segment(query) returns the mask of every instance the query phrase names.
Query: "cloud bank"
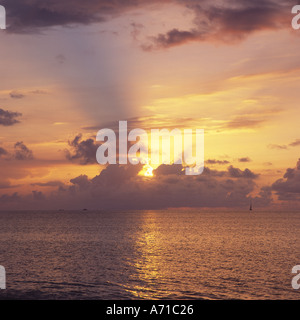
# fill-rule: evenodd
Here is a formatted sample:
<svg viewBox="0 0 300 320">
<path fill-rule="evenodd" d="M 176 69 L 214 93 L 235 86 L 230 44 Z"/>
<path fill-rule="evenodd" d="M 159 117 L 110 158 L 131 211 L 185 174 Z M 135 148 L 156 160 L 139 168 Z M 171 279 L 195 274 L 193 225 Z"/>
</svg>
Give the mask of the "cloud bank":
<svg viewBox="0 0 300 320">
<path fill-rule="evenodd" d="M 39 190 L 32 190 L 36 193 L 25 196 L 20 196 L 18 201 L 13 205 L 39 209 L 56 209 L 60 208 L 71 209 L 77 209 L 84 208 L 102 210 L 160 209 L 174 207 L 248 207 L 250 195 L 256 186 L 255 179 L 259 176 L 248 169 L 243 171 L 238 168 L 230 167 L 223 171 L 212 170 L 206 167 L 201 176 L 186 176 L 181 165 L 162 165 L 154 171 L 154 176 L 150 178 L 138 175 L 142 168 L 142 165 L 109 165 L 98 175 L 91 179 L 85 175 L 81 175 L 70 180 L 70 184 L 63 184 L 56 181 L 33 185 L 37 187 L 52 187 L 56 189 L 51 193 L 45 194 Z M 272 202 L 271 193 L 268 194 L 268 190 L 262 190 L 256 201 L 262 205 L 267 205 Z M 2 201 L 9 202 L 10 196 L 6 194 Z"/>
</svg>

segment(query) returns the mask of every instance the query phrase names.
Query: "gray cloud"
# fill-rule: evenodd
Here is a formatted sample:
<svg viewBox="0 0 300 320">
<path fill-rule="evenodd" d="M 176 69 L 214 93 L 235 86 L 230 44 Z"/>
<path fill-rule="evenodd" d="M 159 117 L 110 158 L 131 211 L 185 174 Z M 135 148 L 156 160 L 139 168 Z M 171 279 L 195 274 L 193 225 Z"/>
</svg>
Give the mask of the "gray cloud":
<svg viewBox="0 0 300 320">
<path fill-rule="evenodd" d="M 299 146 L 300 144 L 300 139 L 296 139 L 295 141 L 289 144 L 289 146 L 294 147 Z"/>
<path fill-rule="evenodd" d="M 0 108 L 0 125 L 7 126 L 11 126 L 20 122 L 20 121 L 15 118 L 17 118 L 21 116 L 22 114 L 17 112 L 13 112 L 5 110 L 4 110 Z"/>
<path fill-rule="evenodd" d="M 259 175 L 252 172 L 251 170 L 247 169 L 246 169 L 243 171 L 238 168 L 233 168 L 235 167 L 231 166 L 228 169 L 228 170 L 230 177 L 239 178 L 255 179 L 259 177 Z"/>
<path fill-rule="evenodd" d="M 33 152 L 29 149 L 28 148 L 23 142 L 17 142 L 14 146 L 14 159 L 19 160 L 31 160 L 35 157 L 33 157 Z"/>
<path fill-rule="evenodd" d="M 268 186 L 263 186 L 258 194 L 259 195 L 253 198 L 253 203 L 254 203 L 256 207 L 262 207 L 270 205 L 273 202 L 272 187 Z"/>
<path fill-rule="evenodd" d="M 291 14 L 291 7 L 297 3 L 291 0 L 282 1 L 276 0 L 257 0 L 253 1 L 235 0 L 214 2 L 206 0 L 152 0 L 150 4 L 162 5 L 166 3 L 180 5 L 193 11 L 195 17 L 193 22 L 194 27 L 189 30 L 181 30 L 175 27 L 165 33 L 152 37 L 149 42 L 141 46 L 146 50 L 152 50 L 158 48 L 166 48 L 192 41 L 206 41 L 215 40 L 227 42 L 243 40 L 248 34 L 265 29 L 276 29 L 290 26 Z M 10 24 L 7 32 L 37 32 L 42 29 L 54 26 L 64 26 L 78 24 L 86 25 L 109 20 L 118 15 L 125 14 L 130 10 L 149 7 L 149 0 L 91 0 L 84 2 L 77 0 L 66 0 L 62 1 L 56 0 L 49 1 L 43 0 L 33 0 L 29 1 L 17 0 L 3 0 Z M 141 25 L 133 24 L 133 35 L 135 38 L 140 31 Z"/>
<path fill-rule="evenodd" d="M 25 97 L 26 96 L 22 93 L 17 91 L 13 91 L 11 92 L 10 93 L 10 97 L 14 99 L 21 99 Z"/>
<path fill-rule="evenodd" d="M 185 1 L 178 1 L 194 11 L 195 16 L 194 23 L 194 27 L 189 30 L 181 30 L 174 28 L 166 33 L 152 38 L 150 44 L 142 46 L 146 50 L 150 50 L 158 48 L 167 48 L 193 41 L 212 41 L 233 42 L 242 40 L 248 35 L 254 32 L 267 29 L 272 29 L 274 30 L 290 26 L 290 13 L 292 6 L 296 4 L 291 1 L 274 1 L 270 0 L 254 1 L 241 1 L 237 0 L 213 2 L 211 1 L 196 1 L 189 0 Z"/>
<path fill-rule="evenodd" d="M 72 186 L 67 189 L 63 192 L 64 196 L 81 197 L 90 199 L 84 202 L 96 207 L 115 209 L 156 209 L 170 207 L 204 207 L 233 206 L 247 206 L 249 202 L 248 194 L 254 190 L 255 184 L 253 179 L 258 176 L 253 173 L 249 174 L 250 171 L 237 171 L 241 174 L 232 177 L 230 170 L 224 172 L 212 171 L 207 168 L 202 176 L 187 176 L 184 174 L 183 167 L 179 165 L 162 165 L 155 170 L 153 178 L 147 179 L 137 175 L 143 166 L 129 166 L 111 165 L 102 171 L 99 175 L 89 180 L 87 176 L 80 176 L 71 180 Z"/>
<path fill-rule="evenodd" d="M 132 36 L 136 41 L 137 39 L 140 34 L 142 29 L 146 27 L 142 24 L 133 22 L 134 23 L 131 23 L 132 30 L 131 33 Z"/>
<path fill-rule="evenodd" d="M 34 186 L 47 187 L 59 187 L 65 185 L 60 181 L 56 180 L 54 181 L 50 181 L 43 183 L 33 183 L 30 185 Z"/>
<path fill-rule="evenodd" d="M 230 162 L 226 160 L 219 160 L 213 159 L 209 159 L 205 161 L 207 163 L 205 164 L 215 165 L 213 164 L 224 165 L 229 164 Z"/>
<path fill-rule="evenodd" d="M 274 164 L 271 162 L 264 162 L 263 165 L 268 166 L 272 166 Z"/>
<path fill-rule="evenodd" d="M 21 160 L 19 161 L 26 160 L 32 160 L 34 159 L 33 152 L 22 142 L 16 142 L 13 147 L 13 151 L 10 151 L 10 152 L 5 149 L 0 147 L 0 158 L 1 158 L 7 161 L 14 160 Z M 18 170 L 14 170 L 14 172 L 20 171 Z M 4 164 L 2 162 L 2 168 Z M 12 174 L 13 173 L 10 173 L 10 177 Z"/>
<path fill-rule="evenodd" d="M 178 165 L 169 165 L 161 164 L 157 169 L 153 171 L 153 174 L 157 176 L 169 175 L 173 174 L 177 175 L 181 175 L 185 174 L 185 173 L 182 167 Z"/>
<path fill-rule="evenodd" d="M 271 144 L 267 146 L 269 147 L 267 148 L 274 149 L 284 150 L 288 149 L 288 146 L 285 145 Z"/>
<path fill-rule="evenodd" d="M 16 199 L 15 207 L 37 208 L 42 202 L 44 208 L 57 208 L 76 209 L 80 208 L 114 210 L 143 209 L 158 209 L 174 207 L 248 207 L 251 192 L 253 192 L 256 186 L 254 179 L 257 175 L 234 168 L 238 174 L 232 174 L 231 166 L 225 171 L 212 170 L 206 167 L 201 176 L 187 176 L 182 173 L 183 166 L 177 165 L 163 165 L 157 168 L 153 178 L 144 177 L 137 175 L 143 167 L 140 165 L 109 165 L 98 175 L 91 179 L 85 175 L 81 175 L 70 180 L 70 185 L 60 185 L 56 182 L 49 182 L 49 186 L 57 184 L 57 189 L 47 195 L 36 189 L 29 195 Z M 264 188 L 256 198 L 256 205 L 266 206 L 272 202 L 270 190 Z M 0 203 L 4 202 L 8 203 L 11 198 L 7 194 Z M 44 182 L 41 187 L 48 185 Z"/>
<path fill-rule="evenodd" d="M 73 185 L 77 186 L 81 189 L 84 189 L 89 186 L 89 180 L 88 176 L 84 175 L 80 175 L 82 176 L 79 176 L 75 178 L 70 180 L 70 181 Z"/>
<path fill-rule="evenodd" d="M 243 158 L 239 158 L 238 161 L 242 163 L 251 162 L 251 159 L 248 157 L 241 157 Z"/>
<path fill-rule="evenodd" d="M 228 177 L 228 171 L 222 171 L 210 169 L 209 167 L 205 167 L 203 173 L 204 177 L 206 175 L 214 177 L 225 177 L 227 175 Z"/>
<path fill-rule="evenodd" d="M 17 0 L 2 0 L 7 12 L 7 19 L 10 23 L 10 28 L 6 29 L 10 32 L 15 32 L 19 33 L 24 32 L 36 32 L 44 28 L 55 26 L 79 25 L 78 24 L 86 25 L 98 22 L 103 22 L 108 20 L 117 15 L 125 13 L 127 10 L 137 8 L 137 7 L 147 5 L 147 1 L 143 0 L 117 0 L 113 1 L 109 0 L 89 0 L 84 3 L 78 0 L 63 0 L 65 1 L 55 0 L 50 1 L 44 0 L 33 0 L 29 1 Z M 152 2 L 167 2 L 155 0 Z"/>
<path fill-rule="evenodd" d="M 265 119 L 260 119 L 252 118 L 252 120 L 249 116 L 245 117 L 243 116 L 239 116 L 227 122 L 224 127 L 227 128 L 232 129 L 249 128 L 253 128 L 258 127 L 266 121 Z"/>
<path fill-rule="evenodd" d="M 136 178 L 138 174 L 141 170 L 143 166 L 141 164 L 137 165 L 127 165 L 129 166 L 121 165 L 110 165 L 105 168 L 99 175 L 95 177 L 91 180 L 92 184 L 100 186 L 105 187 L 111 183 L 111 182 L 115 183 L 119 183 L 122 184 L 126 182 Z"/>
<path fill-rule="evenodd" d="M 143 44 L 142 47 L 145 51 L 150 51 L 154 49 L 162 48 L 166 48 L 182 44 L 191 41 L 196 41 L 194 40 L 203 41 L 204 39 L 203 34 L 202 34 L 196 29 L 194 29 L 190 31 L 181 31 L 175 28 L 169 31 L 165 34 L 160 34 L 156 37 L 152 37 L 151 40 L 152 40 L 150 44 Z"/>
<path fill-rule="evenodd" d="M 46 197 L 41 191 L 34 191 L 36 190 L 32 191 L 33 199 L 36 201 L 43 201 L 47 198 Z"/>
<path fill-rule="evenodd" d="M 71 161 L 79 161 L 80 164 L 84 165 L 96 163 L 96 152 L 98 147 L 95 143 L 93 139 L 82 140 L 82 136 L 83 135 L 79 134 L 71 141 L 69 141 L 69 146 L 71 147 L 72 151 L 71 153 L 69 150 L 65 150 L 66 154 L 66 158 Z"/>
<path fill-rule="evenodd" d="M 67 59 L 65 56 L 65 55 L 62 54 L 58 54 L 55 58 L 56 62 L 59 64 L 64 64 Z"/>
<path fill-rule="evenodd" d="M 300 159 L 299 159 L 295 168 L 288 168 L 285 173 L 283 177 L 272 184 L 272 190 L 275 191 L 278 196 L 279 201 L 280 200 L 300 200 Z"/>
<path fill-rule="evenodd" d="M 0 157 L 4 155 L 7 155 L 8 153 L 4 148 L 0 147 Z"/>
<path fill-rule="evenodd" d="M 1 204 L 12 203 L 17 203 L 22 200 L 22 198 L 18 193 L 14 193 L 10 195 L 6 194 L 4 194 L 0 196 L 0 202 Z"/>
<path fill-rule="evenodd" d="M 275 144 L 271 144 L 267 146 L 271 149 L 273 149 L 286 150 L 290 148 L 291 147 L 296 147 L 300 145 L 300 139 L 296 139 L 296 140 L 288 144 L 281 145 Z"/>
<path fill-rule="evenodd" d="M 37 89 L 35 90 L 30 91 L 31 94 L 43 94 L 41 95 L 46 94 L 50 93 L 45 90 Z"/>
</svg>

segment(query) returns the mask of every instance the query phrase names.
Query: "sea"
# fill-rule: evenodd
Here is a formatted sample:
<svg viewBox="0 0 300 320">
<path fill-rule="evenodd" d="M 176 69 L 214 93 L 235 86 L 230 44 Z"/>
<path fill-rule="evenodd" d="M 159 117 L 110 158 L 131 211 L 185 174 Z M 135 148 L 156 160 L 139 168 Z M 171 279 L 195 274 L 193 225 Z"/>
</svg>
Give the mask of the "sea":
<svg viewBox="0 0 300 320">
<path fill-rule="evenodd" d="M 300 212 L 258 212 L 246 210 L 233 211 L 188 209 L 176 210 L 169 209 L 157 211 L 120 211 L 116 212 L 94 211 L 38 211 L 0 212 L 0 263 L 6 270 L 6 289 L 0 291 L 0 299 L 35 300 L 179 300 L 295 300 L 300 299 L 300 290 L 293 289 L 291 282 L 293 277 L 292 268 L 296 265 L 300 265 Z"/>
</svg>

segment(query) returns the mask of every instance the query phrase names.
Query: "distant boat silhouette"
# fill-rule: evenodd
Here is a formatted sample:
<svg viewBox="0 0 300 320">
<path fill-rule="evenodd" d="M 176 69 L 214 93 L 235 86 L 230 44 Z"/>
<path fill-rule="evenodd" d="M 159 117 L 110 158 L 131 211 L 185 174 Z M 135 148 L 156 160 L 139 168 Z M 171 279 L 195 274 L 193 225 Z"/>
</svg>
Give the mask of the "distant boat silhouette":
<svg viewBox="0 0 300 320">
<path fill-rule="evenodd" d="M 253 209 L 252 204 L 252 200 L 250 200 L 250 206 L 249 210 L 252 211 Z"/>
<path fill-rule="evenodd" d="M 85 208 L 81 211 L 87 211 L 89 210 Z"/>
</svg>

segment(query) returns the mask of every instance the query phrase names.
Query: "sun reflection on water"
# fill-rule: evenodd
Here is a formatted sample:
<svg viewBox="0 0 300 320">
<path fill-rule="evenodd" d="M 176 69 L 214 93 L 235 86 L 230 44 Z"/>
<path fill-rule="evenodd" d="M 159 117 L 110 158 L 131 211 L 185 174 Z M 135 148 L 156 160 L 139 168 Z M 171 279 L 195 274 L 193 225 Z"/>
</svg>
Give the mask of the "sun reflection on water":
<svg viewBox="0 0 300 320">
<path fill-rule="evenodd" d="M 159 293 L 156 288 L 158 284 L 162 284 L 163 279 L 166 279 L 167 267 L 167 261 L 163 258 L 164 244 L 162 235 L 160 231 L 159 220 L 159 214 L 155 212 L 148 212 L 150 213 L 143 214 L 142 223 L 138 237 L 136 240 L 136 259 L 132 262 L 132 266 L 136 270 L 136 274 L 132 274 L 131 281 L 131 287 L 126 290 L 136 297 L 142 299 L 152 299 L 159 298 Z M 166 285 L 163 294 L 164 296 L 168 296 L 171 292 L 169 292 Z"/>
</svg>

